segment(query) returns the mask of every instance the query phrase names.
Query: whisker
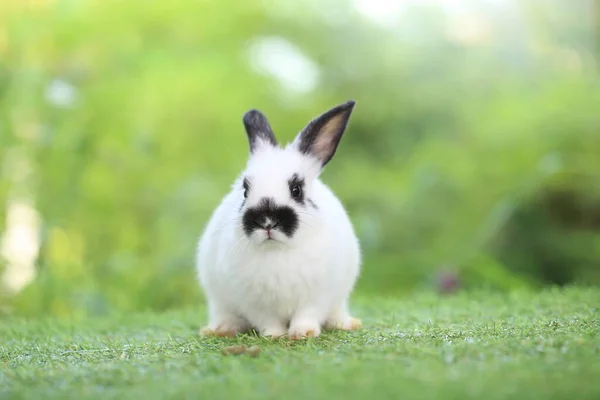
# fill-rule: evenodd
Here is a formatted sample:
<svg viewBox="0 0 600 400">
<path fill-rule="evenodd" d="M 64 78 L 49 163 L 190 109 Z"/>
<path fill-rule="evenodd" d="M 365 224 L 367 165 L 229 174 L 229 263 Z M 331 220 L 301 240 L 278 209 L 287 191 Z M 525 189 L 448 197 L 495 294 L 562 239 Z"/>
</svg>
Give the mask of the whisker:
<svg viewBox="0 0 600 400">
<path fill-rule="evenodd" d="M 303 215 L 309 216 L 315 219 L 317 219 L 319 218 L 315 215 L 311 214 L 307 212 L 301 211 L 296 211 L 298 214 Z"/>
<path fill-rule="evenodd" d="M 212 232 L 212 235 L 214 235 L 223 229 L 229 226 L 231 226 L 231 224 L 240 220 L 241 220 L 241 217 L 239 216 L 234 217 L 234 218 L 227 220 L 224 222 L 216 229 Z"/>
<path fill-rule="evenodd" d="M 312 225 L 306 221 L 300 221 L 300 224 L 307 226 L 312 229 L 316 229 L 314 225 Z"/>
<path fill-rule="evenodd" d="M 245 252 L 246 249 L 249 244 L 249 240 L 244 236 L 241 236 L 234 244 L 231 250 L 231 253 L 241 253 Z"/>
</svg>

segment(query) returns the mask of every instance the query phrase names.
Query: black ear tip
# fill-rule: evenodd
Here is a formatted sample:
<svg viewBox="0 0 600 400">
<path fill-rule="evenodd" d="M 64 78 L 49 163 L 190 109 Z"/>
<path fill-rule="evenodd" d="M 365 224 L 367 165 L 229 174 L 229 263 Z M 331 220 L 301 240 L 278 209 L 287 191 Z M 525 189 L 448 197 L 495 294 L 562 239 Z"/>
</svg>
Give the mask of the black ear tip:
<svg viewBox="0 0 600 400">
<path fill-rule="evenodd" d="M 247 124 L 248 123 L 259 118 L 263 118 L 263 114 L 258 110 L 254 109 L 249 109 L 243 116 L 243 122 Z"/>
<path fill-rule="evenodd" d="M 243 115 L 243 123 L 247 131 L 251 131 L 262 130 L 266 132 L 271 130 L 266 117 L 263 113 L 256 109 L 251 109 Z"/>
<path fill-rule="evenodd" d="M 348 100 L 348 101 L 344 103 L 339 106 L 338 107 L 339 110 L 344 111 L 350 112 L 352 111 L 354 107 L 356 102 L 353 100 Z"/>
</svg>

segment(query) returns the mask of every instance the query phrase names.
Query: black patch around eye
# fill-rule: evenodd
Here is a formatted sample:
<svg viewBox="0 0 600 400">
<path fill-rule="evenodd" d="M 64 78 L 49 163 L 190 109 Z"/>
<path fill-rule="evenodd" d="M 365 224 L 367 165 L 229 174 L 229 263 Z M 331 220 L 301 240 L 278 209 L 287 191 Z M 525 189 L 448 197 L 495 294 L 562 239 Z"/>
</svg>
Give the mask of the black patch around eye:
<svg viewBox="0 0 600 400">
<path fill-rule="evenodd" d="M 249 178 L 244 178 L 243 181 L 243 188 L 245 192 L 245 197 L 247 197 L 247 193 L 250 189 L 250 183 L 248 179 Z"/>
<path fill-rule="evenodd" d="M 290 196 L 299 204 L 304 205 L 305 203 L 304 188 L 305 190 L 305 181 L 302 177 L 301 179 L 298 174 L 294 174 L 288 181 L 288 184 L 290 192 Z"/>
<path fill-rule="evenodd" d="M 250 188 L 250 183 L 248 179 L 249 178 L 244 178 L 243 181 L 242 187 L 244 191 L 243 195 L 244 197 L 244 198 L 240 206 L 240 210 L 242 209 L 246 201 Z"/>
<path fill-rule="evenodd" d="M 295 211 L 291 208 L 287 206 L 277 206 L 274 200 L 269 198 L 263 198 L 257 205 L 246 210 L 242 219 L 243 230 L 248 237 L 257 229 L 261 229 L 266 222 L 267 218 L 273 222 L 274 228 L 279 230 L 289 237 L 293 236 L 299 225 L 299 220 Z"/>
</svg>

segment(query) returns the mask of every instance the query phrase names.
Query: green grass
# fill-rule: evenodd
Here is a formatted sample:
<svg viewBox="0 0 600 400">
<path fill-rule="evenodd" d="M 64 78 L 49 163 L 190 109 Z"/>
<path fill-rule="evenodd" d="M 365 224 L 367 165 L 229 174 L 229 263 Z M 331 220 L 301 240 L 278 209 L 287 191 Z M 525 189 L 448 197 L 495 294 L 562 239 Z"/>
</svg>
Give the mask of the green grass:
<svg viewBox="0 0 600 400">
<path fill-rule="evenodd" d="M 350 333 L 330 333 L 305 342 L 275 341 L 249 336 L 232 339 L 200 339 L 195 334 L 204 319 L 204 310 L 182 310 L 161 314 L 143 313 L 75 322 L 9 319 L 0 320 L 0 398 L 56 399 L 73 398 L 161 399 L 167 398 L 214 399 L 301 399 L 316 398 L 369 399 L 452 398 L 519 399 L 600 399 L 600 354 L 599 289 L 568 288 L 563 290 L 551 289 L 538 293 L 490 294 L 474 293 L 445 297 L 423 294 L 401 300 L 393 299 L 357 298 L 354 303 L 355 314 L 363 319 L 365 329 Z M 257 344 L 262 350 L 258 357 L 221 355 L 221 349 L 234 343 Z"/>
</svg>

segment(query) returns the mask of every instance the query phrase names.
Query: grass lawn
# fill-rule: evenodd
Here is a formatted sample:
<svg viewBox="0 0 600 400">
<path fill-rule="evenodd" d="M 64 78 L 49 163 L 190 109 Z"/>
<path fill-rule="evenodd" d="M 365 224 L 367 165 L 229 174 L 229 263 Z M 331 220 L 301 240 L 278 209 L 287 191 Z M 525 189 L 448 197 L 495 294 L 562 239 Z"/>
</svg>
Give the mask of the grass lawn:
<svg viewBox="0 0 600 400">
<path fill-rule="evenodd" d="M 481 292 L 444 297 L 424 294 L 402 299 L 356 298 L 353 304 L 354 313 L 363 320 L 364 328 L 357 332 L 330 333 L 303 342 L 275 341 L 249 336 L 232 339 L 201 339 L 196 334 L 204 319 L 204 309 L 173 311 L 161 314 L 143 313 L 75 322 L 40 320 L 0 319 L 0 398 L 55 399 L 111 398 L 126 399 L 184 398 L 195 399 L 305 399 L 319 398 L 360 399 L 398 399 L 423 398 L 464 399 L 468 398 L 495 399 L 600 399 L 600 289 L 569 288 L 548 290 L 537 293 L 494 294 Z M 234 344 L 259 345 L 262 351 L 255 357 L 248 355 L 223 355 L 221 349 Z"/>
</svg>

